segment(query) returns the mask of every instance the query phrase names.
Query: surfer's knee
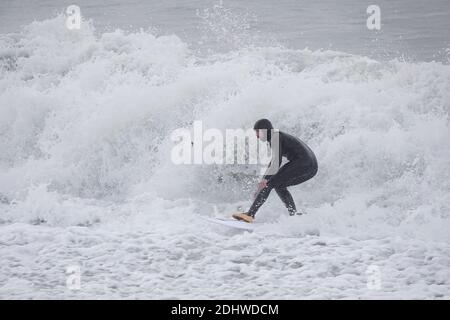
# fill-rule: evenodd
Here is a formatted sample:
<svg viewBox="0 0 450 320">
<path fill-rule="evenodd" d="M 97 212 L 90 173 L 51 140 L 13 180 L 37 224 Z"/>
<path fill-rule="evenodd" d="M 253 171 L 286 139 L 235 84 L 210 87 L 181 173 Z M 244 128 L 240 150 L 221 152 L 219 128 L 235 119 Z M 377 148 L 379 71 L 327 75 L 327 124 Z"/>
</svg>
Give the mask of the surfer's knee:
<svg viewBox="0 0 450 320">
<path fill-rule="evenodd" d="M 268 190 L 276 189 L 281 187 L 281 183 L 276 179 L 272 179 L 268 181 L 266 187 L 264 188 L 268 188 Z"/>
<path fill-rule="evenodd" d="M 274 188 L 277 194 L 281 196 L 286 195 L 284 194 L 288 193 L 288 191 L 286 187 L 284 186 L 278 186 Z"/>
</svg>

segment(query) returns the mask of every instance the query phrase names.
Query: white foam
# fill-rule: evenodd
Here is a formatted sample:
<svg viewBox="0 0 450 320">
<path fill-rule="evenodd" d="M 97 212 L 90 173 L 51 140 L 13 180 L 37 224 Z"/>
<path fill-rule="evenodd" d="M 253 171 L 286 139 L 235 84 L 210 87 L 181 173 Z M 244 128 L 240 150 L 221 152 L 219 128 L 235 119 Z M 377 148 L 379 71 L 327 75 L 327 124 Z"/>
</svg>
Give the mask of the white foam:
<svg viewBox="0 0 450 320">
<path fill-rule="evenodd" d="M 437 283 L 446 277 L 450 220 L 450 151 L 449 147 L 450 66 L 437 63 L 376 62 L 367 58 L 330 51 L 291 50 L 279 47 L 249 47 L 224 54 L 198 57 L 176 36 L 156 36 L 148 32 L 126 33 L 121 31 L 99 34 L 89 25 L 77 33 L 57 27 L 65 20 L 60 17 L 27 25 L 20 35 L 2 38 L 0 53 L 0 181 L 3 256 L 8 256 L 8 267 L 2 271 L 0 283 L 6 283 L 0 290 L 2 297 L 124 297 L 245 297 L 273 298 L 280 297 L 374 297 L 365 286 L 365 268 L 372 263 L 379 263 L 391 284 L 378 294 L 383 297 L 440 297 L 444 286 L 448 297 L 448 282 L 426 292 L 413 274 L 429 271 L 428 282 Z M 211 217 L 215 209 L 228 216 L 240 205 L 249 206 L 255 180 L 251 175 L 257 168 L 237 166 L 176 166 L 170 162 L 170 133 L 175 128 L 188 127 L 193 120 L 202 120 L 205 126 L 220 128 L 248 128 L 260 117 L 268 117 L 279 128 L 302 138 L 317 152 L 320 173 L 312 180 L 292 189 L 295 201 L 309 213 L 305 216 L 289 218 L 281 204 L 273 194 L 256 217 L 267 224 L 252 234 L 222 234 L 195 220 L 195 213 Z M 57 271 L 48 264 L 58 258 L 58 268 L 86 260 L 85 290 L 78 295 L 64 290 L 64 281 L 53 280 L 54 287 L 44 285 Z M 41 271 L 26 280 L 10 279 L 15 263 L 20 263 L 24 271 L 35 268 Z M 108 273 L 101 265 L 110 265 L 110 275 L 122 279 L 120 288 L 100 285 Z M 45 248 L 37 260 L 22 252 L 33 249 L 33 241 Z M 408 246 L 424 247 L 425 253 L 418 258 L 409 254 Z M 400 249 L 392 259 L 382 251 L 396 246 L 398 241 Z M 13 236 L 18 232 L 29 236 L 25 243 L 18 244 Z M 80 242 L 91 237 L 95 250 L 88 251 L 89 244 Z M 241 279 L 257 279 L 243 287 Z M 38 291 L 28 291 L 31 282 L 36 284 Z M 398 268 L 410 268 L 405 276 Z M 424 266 L 421 260 L 434 256 Z M 214 282 L 206 276 L 216 273 Z"/>
</svg>

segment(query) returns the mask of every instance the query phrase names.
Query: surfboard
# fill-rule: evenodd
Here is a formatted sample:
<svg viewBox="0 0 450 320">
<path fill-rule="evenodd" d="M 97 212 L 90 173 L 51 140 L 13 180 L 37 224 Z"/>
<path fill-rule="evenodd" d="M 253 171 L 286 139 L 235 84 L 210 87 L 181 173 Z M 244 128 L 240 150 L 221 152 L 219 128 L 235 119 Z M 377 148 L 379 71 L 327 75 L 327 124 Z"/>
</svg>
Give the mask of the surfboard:
<svg viewBox="0 0 450 320">
<path fill-rule="evenodd" d="M 260 223 L 257 222 L 249 223 L 229 218 L 220 218 L 200 217 L 203 219 L 213 223 L 223 225 L 232 228 L 234 228 L 251 231 L 255 229 Z"/>
</svg>

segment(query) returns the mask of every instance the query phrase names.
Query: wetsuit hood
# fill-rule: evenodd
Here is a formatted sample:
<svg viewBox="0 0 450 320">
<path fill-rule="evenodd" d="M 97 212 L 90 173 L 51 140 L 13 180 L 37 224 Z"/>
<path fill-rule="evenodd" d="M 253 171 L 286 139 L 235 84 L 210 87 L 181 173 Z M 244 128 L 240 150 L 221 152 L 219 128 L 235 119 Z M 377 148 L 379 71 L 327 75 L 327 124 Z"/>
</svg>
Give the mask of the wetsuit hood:
<svg viewBox="0 0 450 320">
<path fill-rule="evenodd" d="M 273 126 L 271 122 L 267 119 L 261 119 L 255 122 L 257 123 L 254 124 L 254 128 L 255 130 L 259 129 L 263 129 L 267 130 L 267 141 L 271 142 L 271 130 L 273 130 Z"/>
<path fill-rule="evenodd" d="M 271 122 L 267 119 L 261 119 L 257 121 L 256 122 L 254 125 L 254 129 L 265 129 L 269 130 L 273 129 L 273 126 Z"/>
</svg>

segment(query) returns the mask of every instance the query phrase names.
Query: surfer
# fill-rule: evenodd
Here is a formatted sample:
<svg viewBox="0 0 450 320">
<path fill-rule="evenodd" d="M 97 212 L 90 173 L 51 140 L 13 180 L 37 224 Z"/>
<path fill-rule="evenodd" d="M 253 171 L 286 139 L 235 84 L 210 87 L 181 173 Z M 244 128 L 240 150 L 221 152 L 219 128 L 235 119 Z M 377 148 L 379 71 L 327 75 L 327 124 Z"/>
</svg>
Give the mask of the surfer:
<svg viewBox="0 0 450 320">
<path fill-rule="evenodd" d="M 268 142 L 272 150 L 272 160 L 259 184 L 256 192 L 254 201 L 248 212 L 238 212 L 233 214 L 233 218 L 251 223 L 254 220 L 256 213 L 266 200 L 273 188 L 287 208 L 290 215 L 302 214 L 297 211 L 294 200 L 287 188 L 288 187 L 300 184 L 310 179 L 315 176 L 318 170 L 318 166 L 316 157 L 313 151 L 301 140 L 289 134 L 274 129 L 271 122 L 266 119 L 260 119 L 255 123 L 254 128 L 258 139 Z M 282 157 L 286 157 L 288 162 L 280 167 L 282 161 Z"/>
</svg>

